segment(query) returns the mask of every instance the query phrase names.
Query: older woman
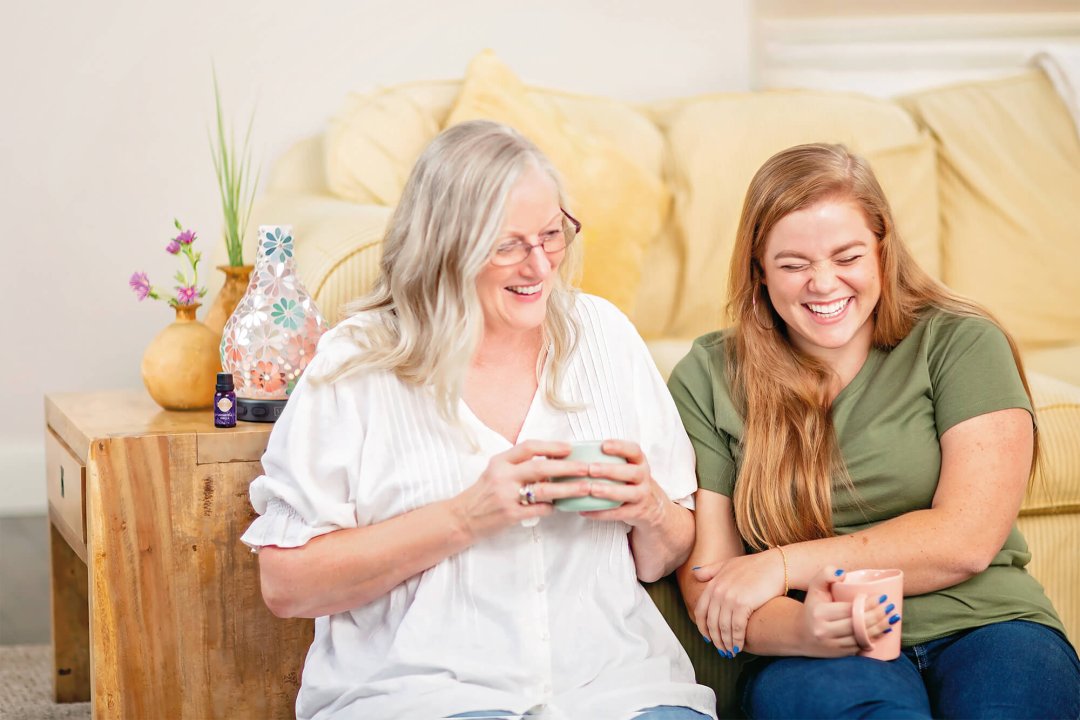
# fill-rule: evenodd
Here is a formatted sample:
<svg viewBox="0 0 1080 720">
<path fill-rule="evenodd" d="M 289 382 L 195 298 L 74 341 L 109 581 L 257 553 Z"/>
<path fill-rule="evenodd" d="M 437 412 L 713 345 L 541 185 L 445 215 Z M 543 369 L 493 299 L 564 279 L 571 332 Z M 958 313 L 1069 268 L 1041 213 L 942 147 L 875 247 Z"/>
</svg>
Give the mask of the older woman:
<svg viewBox="0 0 1080 720">
<path fill-rule="evenodd" d="M 918 267 L 897 235 L 887 200 L 866 161 L 838 145 L 803 145 L 776 154 L 756 173 L 748 190 L 732 256 L 730 298 L 733 328 L 701 337 L 672 375 L 671 387 L 695 447 L 699 481 L 696 546 L 680 576 L 685 598 L 702 633 L 728 658 L 744 650 L 762 656 L 745 669 L 743 707 L 751 717 L 1016 718 L 1079 717 L 1080 663 L 1047 596 L 1025 567 L 1031 557 L 1015 522 L 1036 454 L 1031 400 L 1014 343 L 986 312 L 938 284 Z M 891 662 L 860 656 L 851 604 L 832 600 L 831 585 L 856 568 L 900 568 L 904 573 L 903 624 L 895 607 L 899 598 L 874 598 L 863 617 L 873 640 L 902 627 L 902 654 Z M 805 591 L 805 597 L 787 597 L 789 590 Z"/>
<path fill-rule="evenodd" d="M 356 302 L 350 317 L 324 336 L 317 354 L 275 428 L 250 496 L 259 516 L 242 539 L 259 553 L 263 596 L 277 616 L 318 618 L 297 703 L 297 717 L 431 718 L 443 717 L 702 718 L 715 713 L 712 690 L 695 685 L 689 660 L 638 581 L 660 578 L 685 560 L 693 541 L 693 454 L 670 397 L 633 326 L 610 303 L 574 292 L 568 284 L 578 222 L 566 212 L 555 170 L 533 145 L 506 126 L 480 121 L 457 125 L 438 136 L 418 159 L 387 232 L 381 275 L 372 293 Z M 625 465 L 570 462 L 570 441 L 606 439 L 604 451 L 627 459 Z M 553 511 L 552 500 L 587 495 L 622 502 L 614 509 L 578 513 Z M 548 478 L 569 476 L 620 481 L 550 483 Z"/>
</svg>

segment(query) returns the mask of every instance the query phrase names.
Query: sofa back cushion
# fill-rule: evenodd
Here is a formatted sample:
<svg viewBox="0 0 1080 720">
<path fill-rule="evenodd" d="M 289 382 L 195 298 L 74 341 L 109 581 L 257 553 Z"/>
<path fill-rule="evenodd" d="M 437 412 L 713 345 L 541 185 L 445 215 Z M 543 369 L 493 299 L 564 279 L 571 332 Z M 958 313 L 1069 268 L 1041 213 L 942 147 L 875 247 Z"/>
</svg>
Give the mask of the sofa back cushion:
<svg viewBox="0 0 1080 720">
<path fill-rule="evenodd" d="M 667 240 L 676 245 L 667 253 L 681 258 L 676 305 L 665 334 L 691 338 L 727 324 L 724 308 L 732 247 L 745 194 L 752 176 L 772 154 L 794 145 L 815 142 L 842 143 L 868 159 L 889 199 L 900 234 L 924 269 L 937 278 L 940 260 L 937 194 L 933 145 L 908 114 L 894 103 L 858 95 L 812 91 L 778 91 L 711 95 L 686 100 L 658 110 L 658 120 L 666 130 L 671 154 L 675 234 Z M 644 281 L 639 302 L 666 291 Z"/>
<path fill-rule="evenodd" d="M 491 119 L 515 128 L 539 147 L 563 176 L 572 211 L 583 223 L 584 264 L 580 284 L 582 289 L 605 297 L 627 312 L 632 312 L 646 249 L 660 229 L 667 215 L 670 197 L 660 172 L 663 138 L 650 120 L 625 104 L 604 99 L 530 90 L 490 51 L 483 52 L 470 63 L 461 93 L 446 122 L 447 126 L 473 119 Z"/>
<path fill-rule="evenodd" d="M 945 87 L 908 96 L 901 101 L 932 133 L 938 145 L 944 257 L 943 278 L 951 288 L 986 305 L 1027 349 L 1080 342 L 1080 283 L 1075 265 L 1080 251 L 1080 140 L 1067 108 L 1041 70 L 1033 70 L 1010 78 Z"/>
<path fill-rule="evenodd" d="M 417 157 L 442 128 L 461 87 L 461 81 L 407 83 L 369 93 L 354 93 L 347 96 L 344 106 L 330 121 L 324 144 L 327 186 L 334 195 L 362 204 L 396 205 L 406 180 Z"/>
</svg>

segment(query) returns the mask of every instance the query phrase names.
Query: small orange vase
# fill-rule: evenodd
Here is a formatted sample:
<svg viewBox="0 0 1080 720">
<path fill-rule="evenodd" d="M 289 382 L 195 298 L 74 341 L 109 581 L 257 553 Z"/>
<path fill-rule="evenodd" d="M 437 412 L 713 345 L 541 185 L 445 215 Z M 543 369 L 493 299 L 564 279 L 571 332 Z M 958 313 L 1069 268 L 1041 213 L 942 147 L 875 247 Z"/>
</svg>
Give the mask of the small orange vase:
<svg viewBox="0 0 1080 720">
<path fill-rule="evenodd" d="M 247 290 L 253 269 L 252 265 L 231 266 L 227 265 L 220 265 L 216 268 L 224 273 L 226 277 L 223 287 L 216 297 L 208 312 L 204 324 L 220 337 L 225 325 Z"/>
<path fill-rule="evenodd" d="M 219 335 L 195 318 L 199 303 L 175 307 L 176 319 L 154 338 L 144 352 L 141 367 L 143 381 L 153 400 L 166 410 L 190 410 L 211 408 L 214 398 L 216 374 L 220 369 Z"/>
</svg>

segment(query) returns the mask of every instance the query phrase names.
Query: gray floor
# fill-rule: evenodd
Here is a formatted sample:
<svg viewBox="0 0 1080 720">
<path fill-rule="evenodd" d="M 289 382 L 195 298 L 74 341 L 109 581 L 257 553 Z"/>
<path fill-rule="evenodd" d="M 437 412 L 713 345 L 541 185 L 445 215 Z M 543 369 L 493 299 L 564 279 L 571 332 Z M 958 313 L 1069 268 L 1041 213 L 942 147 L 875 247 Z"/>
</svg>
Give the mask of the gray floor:
<svg viewBox="0 0 1080 720">
<path fill-rule="evenodd" d="M 48 525 L 46 515 L 25 517 L 0 517 L 0 645 L 19 645 L 49 643 L 50 639 L 50 615 Z"/>
</svg>

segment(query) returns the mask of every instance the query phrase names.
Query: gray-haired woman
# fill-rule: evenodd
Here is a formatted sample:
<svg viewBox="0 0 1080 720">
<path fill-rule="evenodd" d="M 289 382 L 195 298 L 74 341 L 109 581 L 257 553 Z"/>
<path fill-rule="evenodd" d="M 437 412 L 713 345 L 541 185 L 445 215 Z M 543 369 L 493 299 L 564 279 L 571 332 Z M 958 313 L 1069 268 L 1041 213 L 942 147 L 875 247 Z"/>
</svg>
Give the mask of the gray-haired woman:
<svg viewBox="0 0 1080 720">
<path fill-rule="evenodd" d="M 612 305 L 569 287 L 579 223 L 566 212 L 556 171 L 534 145 L 506 126 L 478 120 L 456 126 L 440 134 L 418 159 L 387 232 L 381 275 L 373 292 L 355 303 L 350 317 L 328 333 L 275 428 L 250 496 L 259 515 L 242 539 L 259 552 L 263 595 L 272 612 L 281 616 L 318 618 L 297 704 L 298 717 L 433 718 L 439 717 L 696 718 L 715 716 L 713 691 L 695 684 L 689 660 L 638 581 L 658 579 L 686 559 L 693 541 L 694 456 L 672 401 L 633 325 Z M 568 462 L 569 441 L 605 439 L 604 451 L 628 459 L 625 465 Z M 584 513 L 553 512 L 553 499 L 587 495 L 619 501 L 618 508 Z M 621 481 L 548 483 L 561 475 Z"/>
</svg>

